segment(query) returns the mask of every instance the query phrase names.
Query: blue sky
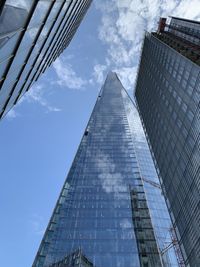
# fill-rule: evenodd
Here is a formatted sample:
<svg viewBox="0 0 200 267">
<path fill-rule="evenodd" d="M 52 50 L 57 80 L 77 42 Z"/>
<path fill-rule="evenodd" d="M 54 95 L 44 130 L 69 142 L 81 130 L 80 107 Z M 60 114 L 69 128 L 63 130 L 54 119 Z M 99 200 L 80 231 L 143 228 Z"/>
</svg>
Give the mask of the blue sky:
<svg viewBox="0 0 200 267">
<path fill-rule="evenodd" d="M 46 72 L 21 101 L 0 123 L 0 184 L 1 219 L 0 224 L 0 251 L 1 265 L 8 267 L 27 267 L 31 265 L 61 188 L 71 164 L 93 107 L 99 90 L 108 71 L 113 70 L 117 72 L 125 87 L 132 94 L 144 31 L 155 29 L 160 15 L 172 15 L 195 19 L 200 19 L 199 0 L 186 0 L 180 1 L 168 0 L 146 0 L 142 1 L 136 0 L 97 0 L 93 3 L 71 43 L 59 59 Z"/>
</svg>

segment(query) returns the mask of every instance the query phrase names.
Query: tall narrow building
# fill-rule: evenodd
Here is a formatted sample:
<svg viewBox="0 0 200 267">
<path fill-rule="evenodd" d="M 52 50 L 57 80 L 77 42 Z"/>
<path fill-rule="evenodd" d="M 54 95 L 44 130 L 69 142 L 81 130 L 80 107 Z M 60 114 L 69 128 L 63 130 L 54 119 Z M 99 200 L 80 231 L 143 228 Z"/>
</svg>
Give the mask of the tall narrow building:
<svg viewBox="0 0 200 267">
<path fill-rule="evenodd" d="M 63 51 L 67 47 L 83 18 L 92 0 L 59 0 L 53 1 L 39 0 L 27 0 L 23 1 L 17 0 L 1 0 L 0 3 L 0 119 L 18 102 L 21 97 L 47 68 Z"/>
<path fill-rule="evenodd" d="M 170 233 L 171 224 L 167 208 L 160 187 L 149 149 L 142 128 L 136 108 L 123 87 L 116 74 L 110 72 L 101 90 L 72 165 L 43 238 L 32 267 L 71 267 L 75 266 L 114 267 L 172 267 L 178 266 L 177 259 Z"/>
<path fill-rule="evenodd" d="M 140 114 L 159 174 L 169 210 L 185 262 L 186 266 L 196 267 L 200 266 L 200 22 L 171 17 L 170 24 L 166 24 L 166 19 L 161 18 L 157 32 L 146 33 L 143 46 L 135 93 L 136 99 Z"/>
</svg>

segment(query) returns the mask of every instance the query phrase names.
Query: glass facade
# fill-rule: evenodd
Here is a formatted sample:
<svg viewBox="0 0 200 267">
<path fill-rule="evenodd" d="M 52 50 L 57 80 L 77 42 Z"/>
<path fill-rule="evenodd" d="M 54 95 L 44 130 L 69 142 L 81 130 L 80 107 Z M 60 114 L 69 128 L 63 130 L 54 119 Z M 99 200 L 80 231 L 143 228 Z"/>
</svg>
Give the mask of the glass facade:
<svg viewBox="0 0 200 267">
<path fill-rule="evenodd" d="M 161 192 L 156 173 L 136 108 L 123 87 L 116 74 L 111 72 L 107 77 L 98 97 L 95 106 L 66 180 L 62 189 L 53 213 L 33 264 L 34 267 L 94 266 L 99 267 L 140 267 L 178 266 L 169 230 L 171 223 L 165 202 Z"/>
<path fill-rule="evenodd" d="M 135 93 L 136 100 L 140 115 L 155 162 L 172 220 L 176 234 L 186 266 L 196 267 L 200 266 L 200 68 L 196 61 L 190 60 L 186 54 L 185 57 L 182 49 L 180 52 L 174 47 L 177 39 L 174 36 L 174 46 L 168 44 L 162 36 L 165 33 L 146 33 L 143 46 Z M 192 27 L 192 22 L 185 20 L 180 20 L 173 18 L 171 22 L 173 26 L 178 23 L 187 28 Z M 200 30 L 195 28 L 190 30 L 191 33 Z M 196 26 L 200 27 L 199 23 L 193 23 Z"/>
<path fill-rule="evenodd" d="M 4 116 L 29 88 L 32 84 L 45 70 L 62 52 L 67 47 L 80 23 L 92 0 L 58 0 L 54 1 L 40 0 L 28 0 L 24 1 L 14 0 L 7 0 L 0 3 L 0 119 Z"/>
</svg>

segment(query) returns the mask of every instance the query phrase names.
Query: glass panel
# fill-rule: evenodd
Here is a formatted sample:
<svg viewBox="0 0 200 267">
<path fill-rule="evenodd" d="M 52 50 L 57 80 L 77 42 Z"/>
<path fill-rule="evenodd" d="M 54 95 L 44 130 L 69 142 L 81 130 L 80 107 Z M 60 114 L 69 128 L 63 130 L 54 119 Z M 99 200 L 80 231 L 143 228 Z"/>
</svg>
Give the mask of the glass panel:
<svg viewBox="0 0 200 267">
<path fill-rule="evenodd" d="M 31 67 L 34 60 L 34 56 L 32 56 L 29 60 L 24 69 L 21 76 L 19 81 L 18 82 L 12 95 L 8 105 L 6 109 L 6 112 L 10 109 L 18 96 L 19 93 L 22 88 L 23 84 L 24 86 L 25 80 L 27 75 L 30 70 Z"/>
<path fill-rule="evenodd" d="M 8 64 L 10 60 L 8 60 L 10 59 L 6 60 L 0 63 L 0 80 L 2 78 L 7 65 L 8 65 Z"/>
<path fill-rule="evenodd" d="M 49 30 L 53 22 L 52 21 L 48 23 L 45 23 L 45 24 L 40 34 L 39 39 L 40 41 L 40 39 L 44 39 L 44 37 L 46 37 Z"/>
<path fill-rule="evenodd" d="M 3 61 L 3 60 L 11 55 L 12 55 L 13 49 L 14 51 L 15 46 L 20 34 L 20 32 L 16 32 L 15 34 L 7 36 L 7 37 L 0 39 L 0 62 Z"/>
<path fill-rule="evenodd" d="M 15 77 L 17 75 L 17 71 L 16 74 L 11 77 L 7 78 L 4 83 L 0 91 L 0 109 L 1 111 L 5 104 L 5 103 L 9 96 L 11 91 L 12 91 L 13 86 L 16 80 Z"/>
<path fill-rule="evenodd" d="M 28 80 L 23 88 L 23 89 L 18 100 L 19 102 L 19 99 L 23 96 L 30 84 L 30 80 Z"/>
<path fill-rule="evenodd" d="M 29 11 L 33 2 L 32 0 L 22 0 L 18 1 L 14 0 L 7 0 L 6 3 L 6 5 L 9 5 L 17 8 L 26 9 L 28 11 Z"/>
<path fill-rule="evenodd" d="M 38 32 L 39 28 L 39 26 L 32 28 L 27 30 L 24 35 L 19 48 L 20 49 L 24 47 L 27 47 L 28 45 L 31 46 L 34 41 L 35 38 Z"/>
<path fill-rule="evenodd" d="M 0 36 L 4 34 L 7 34 L 16 30 L 22 28 L 26 21 L 31 5 L 32 1 L 28 0 L 29 1 L 23 1 L 7 0 L 0 17 Z"/>
<path fill-rule="evenodd" d="M 64 20 L 62 22 L 59 28 L 60 29 L 54 29 L 58 26 L 58 22 L 59 24 L 61 19 L 64 14 L 63 13 L 65 12 L 69 5 L 69 2 L 67 2 L 64 6 L 64 8 L 63 8 L 61 13 L 58 19 L 58 20 L 54 26 L 52 33 L 52 36 L 56 31 L 56 33 L 51 43 L 51 48 L 49 48 L 47 53 L 46 56 L 47 58 L 51 52 L 52 54 L 52 49 L 53 45 L 57 42 L 56 39 L 61 36 L 62 38 L 62 32 L 61 32 L 65 23 L 68 18 L 68 16 L 70 13 L 72 9 L 73 5 L 71 5 L 66 15 Z"/>
<path fill-rule="evenodd" d="M 63 5 L 63 2 L 61 1 L 59 2 L 55 2 L 55 3 L 51 11 L 51 12 L 48 17 L 47 22 L 55 18 L 62 3 Z"/>
<path fill-rule="evenodd" d="M 13 99 L 12 102 L 10 99 L 9 102 L 7 106 L 6 107 L 5 112 L 4 110 L 4 115 L 6 115 L 9 110 L 13 107 L 14 103 Z"/>
<path fill-rule="evenodd" d="M 45 17 L 50 5 L 51 5 L 52 2 L 50 1 L 39 1 L 32 17 L 30 22 L 29 27 L 31 27 L 37 24 L 40 24 L 43 20 Z"/>
<path fill-rule="evenodd" d="M 27 48 L 25 49 L 17 52 L 17 53 L 15 57 L 13 62 L 12 63 L 11 67 L 10 67 L 8 75 L 11 75 L 12 72 L 16 70 L 16 67 L 19 71 L 24 63 L 26 57 L 30 49 L 31 48 Z"/>
</svg>

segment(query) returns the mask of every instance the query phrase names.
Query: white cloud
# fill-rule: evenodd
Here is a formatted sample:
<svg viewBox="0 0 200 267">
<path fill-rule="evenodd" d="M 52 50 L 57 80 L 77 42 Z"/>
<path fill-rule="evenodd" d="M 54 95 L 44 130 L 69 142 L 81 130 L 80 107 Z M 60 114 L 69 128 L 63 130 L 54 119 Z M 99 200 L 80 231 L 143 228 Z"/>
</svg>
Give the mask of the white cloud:
<svg viewBox="0 0 200 267">
<path fill-rule="evenodd" d="M 10 120 L 11 119 L 13 119 L 17 117 L 18 115 L 18 114 L 15 110 L 14 108 L 12 109 L 6 114 L 6 118 Z"/>
<path fill-rule="evenodd" d="M 45 99 L 44 95 L 46 86 L 45 86 L 42 84 L 34 84 L 28 92 L 20 99 L 19 103 L 21 103 L 25 101 L 30 102 L 28 103 L 35 102 L 39 104 L 45 108 L 46 108 L 47 111 L 52 112 L 57 112 L 62 110 L 49 104 L 49 102 Z"/>
<path fill-rule="evenodd" d="M 58 59 L 54 62 L 53 66 L 55 70 L 56 74 L 58 78 L 56 81 L 48 80 L 46 81 L 45 85 L 42 83 L 37 83 L 32 86 L 29 91 L 25 93 L 23 97 L 19 100 L 17 107 L 21 104 L 25 102 L 32 103 L 36 103 L 40 105 L 45 108 L 45 111 L 50 112 L 57 112 L 61 111 L 61 109 L 57 107 L 51 105 L 45 96 L 46 92 L 49 92 L 49 87 L 56 83 L 56 84 L 72 89 L 83 89 L 86 84 L 89 84 L 93 82 L 92 78 L 88 81 L 87 81 L 78 76 L 72 68 L 70 64 L 69 64 L 65 62 L 73 58 L 73 55 L 69 55 L 65 57 L 63 58 L 65 59 Z M 12 109 L 7 115 L 7 119 L 12 119 L 20 115 L 19 113 Z"/>
<path fill-rule="evenodd" d="M 184 18 L 199 20 L 200 18 L 200 9 L 198 8 L 199 4 L 199 0 L 143 0 L 109 0 L 101 1 L 96 0 L 95 3 L 96 8 L 99 9 L 102 15 L 101 22 L 99 29 L 99 38 L 102 42 L 102 43 L 107 45 L 106 60 L 110 64 L 103 65 L 106 72 L 111 69 L 116 71 L 119 75 L 126 89 L 133 88 L 134 85 L 142 41 L 145 31 L 149 31 L 156 30 L 158 21 L 161 15 L 162 16 L 166 17 L 171 15 L 179 17 L 186 17 Z M 96 71 L 96 67 L 99 64 L 94 65 L 94 71 Z M 99 69 L 100 74 L 101 76 L 101 69 Z"/>
<path fill-rule="evenodd" d="M 122 92 L 123 99 L 124 101 L 126 112 L 128 116 L 127 117 L 129 123 L 130 129 L 130 130 L 135 141 L 138 142 L 137 145 L 138 148 L 141 141 L 142 143 L 146 142 L 145 134 L 144 133 L 141 122 L 139 116 L 138 112 L 137 112 L 136 108 L 133 108 L 130 99 L 127 98 L 126 92 Z"/>
<path fill-rule="evenodd" d="M 132 228 L 133 227 L 131 219 L 125 218 L 126 219 L 122 219 L 120 222 L 120 227 L 123 229 Z"/>
<path fill-rule="evenodd" d="M 134 67 L 123 67 L 119 68 L 121 67 L 114 69 L 114 70 L 118 75 L 123 85 L 126 90 L 132 90 L 134 83 L 136 79 L 137 71 L 137 66 L 132 66 Z"/>
<path fill-rule="evenodd" d="M 30 103 L 36 103 L 43 107 L 44 107 L 45 111 L 48 112 L 57 112 L 61 111 L 61 109 L 51 105 L 45 97 L 45 89 L 49 86 L 45 85 L 45 86 L 42 84 L 34 84 L 30 89 L 29 91 L 25 93 L 23 97 L 18 101 L 17 105 L 12 108 L 6 115 L 6 118 L 9 120 L 14 119 L 19 116 L 21 116 L 20 111 L 19 113 L 18 107 L 27 102 Z"/>
<path fill-rule="evenodd" d="M 105 78 L 105 72 L 107 68 L 107 66 L 105 65 L 98 64 L 94 66 L 94 70 L 93 74 L 95 81 L 101 85 L 102 85 L 103 82 Z"/>
<path fill-rule="evenodd" d="M 43 236 L 43 235 L 45 231 L 45 221 L 43 217 L 37 214 L 32 214 L 30 219 L 29 222 L 31 227 L 31 231 L 35 234 L 38 235 Z"/>
<path fill-rule="evenodd" d="M 62 86 L 66 86 L 67 88 L 74 89 L 83 89 L 84 87 L 88 82 L 77 75 L 75 71 L 73 70 L 71 65 L 70 64 L 66 62 L 66 60 L 62 57 L 63 59 L 58 58 L 53 64 L 53 66 L 56 72 L 58 79 L 56 82 L 58 85 Z"/>
<path fill-rule="evenodd" d="M 125 182 L 125 177 L 123 177 L 121 173 L 116 171 L 116 166 L 113 160 L 110 156 L 109 154 L 103 152 L 99 149 L 97 155 L 98 153 L 98 157 L 95 157 L 94 163 L 97 171 L 99 172 L 98 177 L 101 182 L 102 189 L 107 193 L 114 193 L 114 197 L 117 199 L 123 199 L 125 195 L 120 193 L 122 192 L 126 192 L 127 190 L 127 186 Z"/>
</svg>

